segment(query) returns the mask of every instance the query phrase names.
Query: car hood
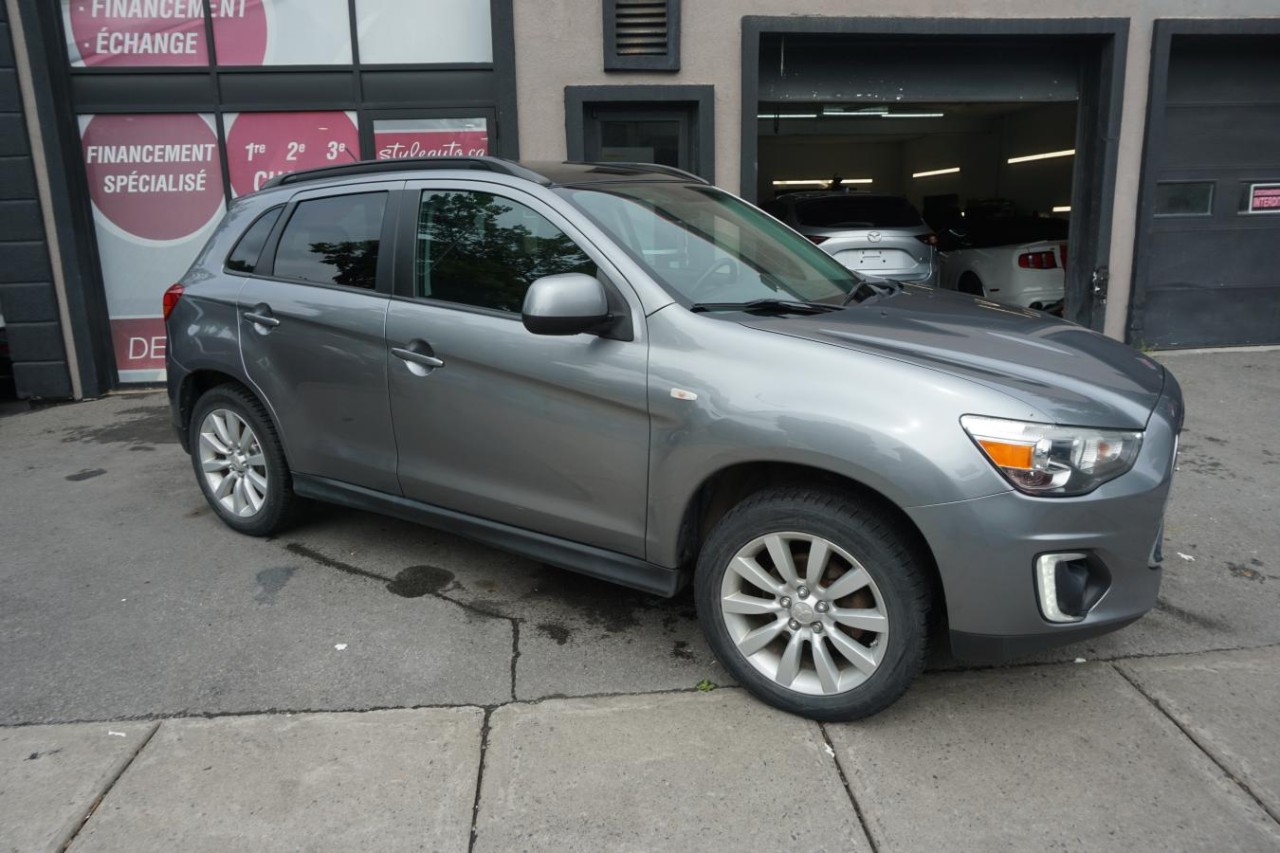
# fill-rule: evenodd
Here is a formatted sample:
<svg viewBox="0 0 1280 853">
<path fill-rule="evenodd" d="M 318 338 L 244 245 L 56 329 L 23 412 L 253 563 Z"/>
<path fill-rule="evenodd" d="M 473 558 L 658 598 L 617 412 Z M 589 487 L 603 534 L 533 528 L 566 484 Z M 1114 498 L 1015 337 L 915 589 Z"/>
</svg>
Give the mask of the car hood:
<svg viewBox="0 0 1280 853">
<path fill-rule="evenodd" d="M 1164 369 L 1152 359 L 1123 344 L 1082 327 L 1035 311 L 998 304 L 988 300 L 909 284 L 896 293 L 874 297 L 838 312 L 814 315 L 771 317 L 752 316 L 738 321 L 758 330 L 804 338 L 907 362 L 957 375 L 1013 395 L 1057 424 L 1132 429 L 1143 429 L 1166 381 Z"/>
</svg>

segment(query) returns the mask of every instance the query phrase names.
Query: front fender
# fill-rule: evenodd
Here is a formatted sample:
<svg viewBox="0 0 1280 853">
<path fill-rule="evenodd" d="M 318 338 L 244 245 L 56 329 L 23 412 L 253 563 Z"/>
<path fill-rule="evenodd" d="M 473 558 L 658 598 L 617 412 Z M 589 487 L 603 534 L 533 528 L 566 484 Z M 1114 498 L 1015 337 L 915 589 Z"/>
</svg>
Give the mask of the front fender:
<svg viewBox="0 0 1280 853">
<path fill-rule="evenodd" d="M 1010 486 L 988 463 L 961 428 L 958 418 L 965 413 L 983 413 L 998 417 L 1028 417 L 1026 405 L 993 389 L 935 370 L 804 339 L 767 332 L 673 307 L 650 316 L 650 379 L 651 449 L 646 554 L 649 561 L 665 566 L 679 565 L 679 532 L 687 510 L 702 485 L 727 467 L 749 463 L 782 463 L 819 469 L 872 489 L 901 508 L 964 500 L 1010 491 Z"/>
</svg>

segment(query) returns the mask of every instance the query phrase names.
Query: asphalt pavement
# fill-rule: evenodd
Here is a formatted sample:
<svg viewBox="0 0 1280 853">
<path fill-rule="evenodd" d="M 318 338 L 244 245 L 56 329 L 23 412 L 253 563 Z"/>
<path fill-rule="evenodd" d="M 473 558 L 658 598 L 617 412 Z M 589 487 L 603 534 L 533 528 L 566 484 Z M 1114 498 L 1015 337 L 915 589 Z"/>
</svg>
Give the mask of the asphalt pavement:
<svg viewBox="0 0 1280 853">
<path fill-rule="evenodd" d="M 797 850 L 1280 849 L 1280 543 L 1279 350 L 1163 355 L 1188 397 L 1188 420 L 1166 528 L 1164 585 L 1157 610 L 1124 631 L 998 669 L 970 670 L 943 655 L 899 704 L 868 722 L 822 726 L 772 711 L 736 688 L 701 640 L 688 594 L 666 601 L 539 565 L 421 527 L 341 508 L 315 508 L 301 526 L 271 540 L 237 536 L 212 517 L 170 429 L 163 393 L 136 393 L 0 416 L 0 850 L 70 850 L 275 849 L 724 849 L 783 844 Z"/>
</svg>

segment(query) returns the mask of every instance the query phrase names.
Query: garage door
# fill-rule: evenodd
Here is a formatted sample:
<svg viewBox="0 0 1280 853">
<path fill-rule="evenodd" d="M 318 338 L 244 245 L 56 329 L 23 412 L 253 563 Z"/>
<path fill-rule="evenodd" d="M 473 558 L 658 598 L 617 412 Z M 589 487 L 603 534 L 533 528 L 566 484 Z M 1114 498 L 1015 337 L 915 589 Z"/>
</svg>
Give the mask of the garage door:
<svg viewBox="0 0 1280 853">
<path fill-rule="evenodd" d="M 1280 343 L 1280 37 L 1174 36 L 1170 49 L 1166 104 L 1154 113 L 1149 133 L 1144 202 L 1131 339 L 1135 344 L 1169 348 Z"/>
</svg>

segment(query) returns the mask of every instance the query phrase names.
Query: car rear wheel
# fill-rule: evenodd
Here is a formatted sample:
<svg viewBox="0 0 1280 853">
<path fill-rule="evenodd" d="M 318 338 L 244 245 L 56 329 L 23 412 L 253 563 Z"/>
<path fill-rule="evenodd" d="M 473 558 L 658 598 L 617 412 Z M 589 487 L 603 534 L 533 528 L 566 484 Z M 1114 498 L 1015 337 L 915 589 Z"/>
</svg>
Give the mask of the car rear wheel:
<svg viewBox="0 0 1280 853">
<path fill-rule="evenodd" d="M 966 272 L 960 276 L 957 287 L 960 292 L 978 296 L 985 296 L 985 289 L 981 281 L 977 275 L 971 272 Z"/>
<path fill-rule="evenodd" d="M 222 385 L 210 390 L 198 400 L 189 426 L 192 463 L 201 489 L 213 510 L 228 526 L 248 535 L 265 536 L 283 529 L 292 521 L 297 502 L 292 490 L 291 477 L 282 449 L 270 419 L 261 403 L 241 388 L 231 385 Z"/>
<path fill-rule="evenodd" d="M 757 494 L 730 511 L 712 531 L 700 556 L 694 585 L 700 622 L 714 653 L 739 682 L 760 699 L 786 711 L 821 720 L 851 720 L 872 715 L 897 700 L 924 666 L 929 595 L 924 558 L 912 539 L 891 517 L 837 492 L 806 489 L 777 489 Z"/>
</svg>

